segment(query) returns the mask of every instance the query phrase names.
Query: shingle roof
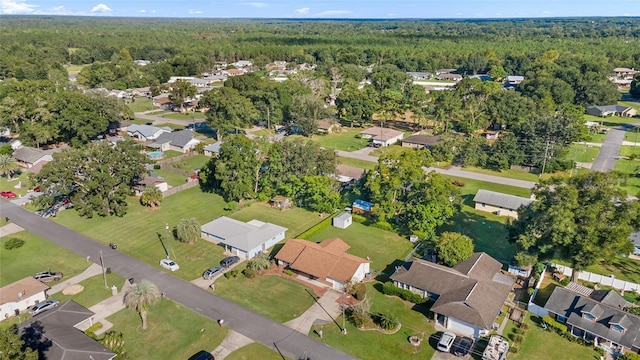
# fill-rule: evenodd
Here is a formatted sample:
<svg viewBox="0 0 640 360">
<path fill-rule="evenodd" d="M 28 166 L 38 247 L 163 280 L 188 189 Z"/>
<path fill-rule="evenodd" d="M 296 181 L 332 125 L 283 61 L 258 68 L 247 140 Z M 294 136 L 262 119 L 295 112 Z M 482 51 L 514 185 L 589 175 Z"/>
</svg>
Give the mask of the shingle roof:
<svg viewBox="0 0 640 360">
<path fill-rule="evenodd" d="M 341 164 L 338 164 L 336 168 L 336 173 L 342 176 L 344 176 L 352 179 L 359 180 L 364 174 L 365 170 L 360 168 L 350 166 Z"/>
<path fill-rule="evenodd" d="M 361 134 L 373 136 L 373 139 L 385 141 L 399 136 L 403 135 L 403 132 L 387 128 L 376 127 L 372 127 L 367 129 L 360 132 Z"/>
<path fill-rule="evenodd" d="M 320 279 L 324 279 L 329 278 L 345 282 L 351 280 L 361 264 L 370 262 L 369 261 L 349 254 L 345 252 L 350 246 L 342 240 L 338 238 L 323 241 L 319 244 L 304 240 L 293 239 L 286 242 L 275 257 L 277 259 L 288 263 L 290 268 L 316 277 Z"/>
<path fill-rule="evenodd" d="M 169 143 L 174 146 L 180 147 L 181 148 L 187 145 L 190 141 L 194 139 L 194 135 L 192 131 L 188 129 L 167 133 L 163 133 L 159 136 L 155 142 L 156 144 L 160 144 Z"/>
<path fill-rule="evenodd" d="M 263 244 L 277 235 L 288 229 L 271 223 L 265 223 L 255 220 L 246 223 L 223 216 L 201 226 L 201 231 L 221 239 L 223 243 L 229 245 L 246 252 L 251 250 Z"/>
<path fill-rule="evenodd" d="M 13 157 L 17 160 L 25 163 L 29 163 L 33 164 L 38 160 L 47 155 L 48 154 L 39 149 L 24 146 L 17 149 L 13 152 Z"/>
<path fill-rule="evenodd" d="M 623 308 L 618 307 L 621 296 L 614 292 L 610 292 L 601 297 L 601 293 L 596 294 L 596 298 L 590 297 L 586 297 L 562 287 L 556 287 L 544 307 L 551 312 L 557 314 L 566 318 L 566 323 L 572 325 L 629 348 L 636 347 L 640 347 L 640 318 L 624 311 Z M 588 311 L 591 313 L 596 306 L 600 315 L 593 321 L 582 317 L 582 311 Z M 622 333 L 618 332 L 609 328 L 613 324 L 622 325 L 626 330 Z M 601 298 L 604 302 L 597 300 Z"/>
<path fill-rule="evenodd" d="M 46 290 L 50 288 L 49 286 L 29 276 L 0 288 L 0 305 L 12 302 L 18 302 L 21 297 L 24 298 L 29 297 Z M 20 292 L 21 296 L 17 296 Z"/>
<path fill-rule="evenodd" d="M 402 140 L 403 143 L 408 143 L 428 146 L 432 146 L 436 144 L 440 139 L 440 136 L 434 136 L 416 135 L 412 135 Z"/>
<path fill-rule="evenodd" d="M 481 189 L 477 193 L 472 201 L 500 207 L 506 209 L 513 210 L 517 210 L 521 206 L 530 204 L 534 200 L 527 198 L 512 195 L 495 192 Z"/>
<path fill-rule="evenodd" d="M 162 130 L 161 128 L 149 125 L 143 124 L 144 125 L 135 124 L 131 124 L 127 129 L 127 133 L 132 134 L 136 132 L 140 133 L 140 134 L 146 138 L 148 138 L 152 137 L 158 132 Z"/>
<path fill-rule="evenodd" d="M 217 141 L 216 143 L 212 144 L 210 144 L 204 147 L 204 151 L 218 153 L 220 152 L 220 148 L 222 144 L 222 141 Z"/>
<path fill-rule="evenodd" d="M 629 107 L 615 104 L 616 105 L 602 105 L 590 106 L 585 109 L 596 109 L 603 113 L 612 112 L 623 112 L 628 109 L 630 109 Z"/>
</svg>

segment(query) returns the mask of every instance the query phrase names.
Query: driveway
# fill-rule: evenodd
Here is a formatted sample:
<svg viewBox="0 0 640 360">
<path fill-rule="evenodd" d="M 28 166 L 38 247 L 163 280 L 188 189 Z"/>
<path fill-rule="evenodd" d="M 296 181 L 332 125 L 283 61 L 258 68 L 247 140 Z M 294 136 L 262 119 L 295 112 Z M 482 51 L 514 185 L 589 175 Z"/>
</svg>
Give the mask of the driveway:
<svg viewBox="0 0 640 360">
<path fill-rule="evenodd" d="M 225 326 L 292 359 L 296 359 L 306 353 L 311 359 L 357 359 L 355 357 L 333 348 L 279 323 L 180 279 L 174 277 L 156 267 L 148 265 L 72 230 L 27 211 L 16 205 L 0 199 L 0 216 L 10 217 L 17 225 L 54 243 L 66 248 L 84 258 L 89 257 L 91 261 L 98 262 L 102 251 L 106 266 L 111 268 L 113 272 L 126 278 L 146 279 L 156 284 L 161 291 L 165 292 L 167 297 L 202 315 L 214 320 L 224 319 Z"/>
<path fill-rule="evenodd" d="M 626 132 L 625 128 L 617 127 L 609 130 L 596 159 L 591 167 L 592 171 L 606 172 L 614 168 L 620 151 L 620 148 L 623 142 L 625 133 Z"/>
</svg>

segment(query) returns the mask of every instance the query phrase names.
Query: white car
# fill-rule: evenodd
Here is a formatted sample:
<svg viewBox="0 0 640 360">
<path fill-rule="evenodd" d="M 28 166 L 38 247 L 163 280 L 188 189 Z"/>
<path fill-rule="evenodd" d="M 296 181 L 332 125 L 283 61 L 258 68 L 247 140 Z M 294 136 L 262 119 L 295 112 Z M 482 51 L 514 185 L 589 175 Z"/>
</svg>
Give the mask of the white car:
<svg viewBox="0 0 640 360">
<path fill-rule="evenodd" d="M 453 343 L 456 338 L 456 334 L 449 332 L 444 332 L 437 345 L 437 348 L 439 351 L 448 352 L 450 351 Z"/>
<path fill-rule="evenodd" d="M 179 269 L 179 265 L 175 262 L 173 260 L 167 259 L 164 259 L 160 260 L 160 266 L 171 271 L 175 271 Z"/>
</svg>

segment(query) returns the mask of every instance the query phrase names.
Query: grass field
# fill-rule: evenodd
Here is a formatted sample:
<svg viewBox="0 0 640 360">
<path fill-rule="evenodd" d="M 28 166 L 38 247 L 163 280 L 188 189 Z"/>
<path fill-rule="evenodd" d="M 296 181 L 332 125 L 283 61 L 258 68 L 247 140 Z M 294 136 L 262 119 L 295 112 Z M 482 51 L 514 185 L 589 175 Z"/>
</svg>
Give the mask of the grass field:
<svg viewBox="0 0 640 360">
<path fill-rule="evenodd" d="M 163 124 L 154 125 L 154 126 L 162 128 L 163 127 L 168 127 L 173 130 L 184 130 L 185 128 L 185 126 L 171 123 L 161 123 Z"/>
<path fill-rule="evenodd" d="M 192 120 L 193 122 L 194 118 L 196 121 L 203 120 L 205 116 L 201 113 L 196 113 L 194 117 L 194 113 L 180 113 L 172 112 L 167 114 L 165 114 L 161 116 L 168 119 L 179 120 Z"/>
<path fill-rule="evenodd" d="M 620 159 L 615 162 L 614 169 L 628 175 L 626 182 L 622 187 L 629 195 L 637 196 L 640 192 L 640 177 L 635 176 L 636 170 L 640 165 L 640 160 L 632 159 Z M 640 148 L 637 148 L 625 146 L 621 148 L 621 155 L 625 156 L 629 156 L 636 155 L 640 154 Z"/>
<path fill-rule="evenodd" d="M 32 184 L 28 179 L 28 172 L 22 172 L 19 176 L 14 175 L 10 180 L 5 176 L 0 176 L 0 190 L 5 191 L 10 191 L 14 192 L 17 196 L 24 196 L 27 192 L 33 188 Z M 20 189 L 15 187 L 20 183 Z"/>
<path fill-rule="evenodd" d="M 200 350 L 212 350 L 220 344 L 227 334 L 228 328 L 220 328 L 215 322 L 196 313 L 168 299 L 163 299 L 158 303 L 151 306 L 147 316 L 149 328 L 142 331 L 140 318 L 137 312 L 131 309 L 124 309 L 106 319 L 114 324 L 114 330 L 123 332 L 125 341 L 125 345 L 129 359 L 185 359 Z"/>
<path fill-rule="evenodd" d="M 90 264 L 83 258 L 34 234 L 24 231 L 0 238 L 0 287 L 1 287 L 39 272 L 49 270 L 63 272 L 65 278 L 69 278 L 78 274 L 85 270 Z M 24 240 L 25 244 L 21 247 L 16 249 L 8 250 L 4 249 L 4 242 L 11 238 L 18 238 Z M 57 283 L 53 282 L 50 285 Z"/>
<path fill-rule="evenodd" d="M 563 159 L 579 162 L 593 163 L 598 154 L 601 148 L 594 146 L 590 145 L 578 144 L 571 144 L 568 151 Z"/>
<path fill-rule="evenodd" d="M 198 154 L 192 157 L 187 158 L 175 163 L 171 164 L 172 167 L 175 167 L 186 171 L 190 171 L 196 169 L 202 169 L 205 165 L 211 158 L 207 156 Z"/>
<path fill-rule="evenodd" d="M 155 109 L 155 108 L 152 103 L 154 102 L 150 99 L 142 98 L 138 98 L 133 102 L 131 102 L 127 105 L 130 110 L 134 112 L 142 112 L 151 110 Z"/>
<path fill-rule="evenodd" d="M 229 355 L 224 358 L 227 360 L 253 360 L 257 359 L 264 360 L 285 360 L 288 358 L 283 358 L 280 354 L 273 350 L 259 343 L 254 342 L 239 349 L 233 352 Z"/>
<path fill-rule="evenodd" d="M 177 174 L 177 173 L 162 169 L 154 169 L 153 174 L 163 177 L 166 182 L 171 186 L 176 186 L 183 185 L 186 181 L 187 177 L 181 174 Z"/>
<path fill-rule="evenodd" d="M 514 170 L 509 169 L 509 170 L 496 171 L 488 169 L 481 168 L 475 167 L 465 167 L 461 170 L 477 173 L 485 174 L 490 175 L 507 178 L 529 181 L 538 182 L 539 178 L 537 174 L 530 173 L 522 171 Z"/>
<path fill-rule="evenodd" d="M 376 167 L 376 163 L 357 159 L 342 157 L 338 157 L 338 162 L 345 165 L 359 168 L 363 169 L 372 170 Z"/>
<path fill-rule="evenodd" d="M 524 197 L 530 197 L 531 193 L 531 189 L 524 188 L 494 183 L 471 179 L 454 177 L 446 175 L 442 175 L 443 177 L 460 181 L 465 184 L 461 189 L 461 194 L 466 197 L 470 201 L 479 189 L 483 189 L 498 192 L 519 196 Z M 468 202 L 470 206 L 474 205 L 470 202 Z"/>
<path fill-rule="evenodd" d="M 366 147 L 368 142 L 366 139 L 359 138 L 355 137 L 363 130 L 360 128 L 349 128 L 345 127 L 338 133 L 316 135 L 312 137 L 312 140 L 318 143 L 325 148 L 334 150 L 353 151 Z"/>
<path fill-rule="evenodd" d="M 371 269 L 384 270 L 397 260 L 403 260 L 405 255 L 409 253 L 413 246 L 408 240 L 394 233 L 354 222 L 348 228 L 344 229 L 337 228 L 331 225 L 309 237 L 307 240 L 318 242 L 337 237 L 342 239 L 352 247 L 346 252 L 365 259 L 370 256 L 371 262 Z"/>
<path fill-rule="evenodd" d="M 398 143 L 392 145 L 375 149 L 370 155 L 380 157 L 384 155 L 398 154 L 407 151 L 416 151 L 410 148 L 404 147 L 403 147 Z"/>
<path fill-rule="evenodd" d="M 546 273 L 546 274 L 540 285 L 540 287 L 534 299 L 534 303 L 540 306 L 544 306 L 556 287 L 561 285 L 556 281 L 552 277 L 550 273 Z"/>
<path fill-rule="evenodd" d="M 64 295 L 62 292 L 52 295 L 52 298 L 58 299 L 62 303 L 68 300 L 72 300 L 88 308 L 112 296 L 111 286 L 115 285 L 120 291 L 126 279 L 113 273 L 110 274 L 106 274 L 106 278 L 108 287 L 106 289 L 102 274 L 86 279 L 79 283 L 84 287 L 83 291 L 75 295 Z"/>
<path fill-rule="evenodd" d="M 364 360 L 393 359 L 403 360 L 408 359 L 430 359 L 436 351 L 428 339 L 435 331 L 432 324 L 427 321 L 427 312 L 426 308 L 403 301 L 396 297 L 389 297 L 382 294 L 377 290 L 383 285 L 378 282 L 369 282 L 367 286 L 367 296 L 370 302 L 372 313 L 381 312 L 390 313 L 396 316 L 401 324 L 400 330 L 393 334 L 387 334 L 377 331 L 362 331 L 354 327 L 350 322 L 346 322 L 347 335 L 342 334 L 340 329 L 333 323 L 322 326 L 314 326 L 309 335 L 345 352 L 355 355 Z M 407 340 L 409 336 L 417 336 L 425 340 L 417 347 L 412 346 Z M 313 331 L 323 330 L 323 338 L 319 339 Z M 337 319 L 338 324 L 342 325 L 342 317 Z"/>
<path fill-rule="evenodd" d="M 313 212 L 300 208 L 292 208 L 284 210 L 273 208 L 267 204 L 263 203 L 253 203 L 252 205 L 241 209 L 228 216 L 245 222 L 255 219 L 265 222 L 268 222 L 288 228 L 286 235 L 286 239 L 295 238 L 301 233 L 314 226 L 322 220 L 319 216 L 317 212 Z"/>
<path fill-rule="evenodd" d="M 215 281 L 215 294 L 223 297 L 281 323 L 300 316 L 315 302 L 309 292 L 313 293 L 309 288 L 295 281 L 275 275 L 263 275 L 250 280 L 243 276 L 239 276 L 235 279 L 228 279 L 223 276 Z"/>
</svg>

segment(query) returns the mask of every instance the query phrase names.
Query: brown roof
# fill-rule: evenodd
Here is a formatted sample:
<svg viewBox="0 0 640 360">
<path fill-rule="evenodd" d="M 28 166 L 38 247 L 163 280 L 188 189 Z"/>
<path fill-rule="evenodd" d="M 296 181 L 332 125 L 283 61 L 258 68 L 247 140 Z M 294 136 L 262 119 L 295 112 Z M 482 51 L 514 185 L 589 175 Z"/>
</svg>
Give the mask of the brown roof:
<svg viewBox="0 0 640 360">
<path fill-rule="evenodd" d="M 333 126 L 337 124 L 336 122 L 330 119 L 321 119 L 317 121 L 318 130 L 319 129 L 326 130 L 328 131 Z"/>
<path fill-rule="evenodd" d="M 432 146 L 436 144 L 439 140 L 441 136 L 432 136 L 416 135 L 412 135 L 402 140 L 403 143 L 408 143 L 428 146 Z"/>
<path fill-rule="evenodd" d="M 359 133 L 373 136 L 373 139 L 385 141 L 403 134 L 402 132 L 388 128 L 375 127 L 371 127 L 371 128 L 364 130 Z"/>
<path fill-rule="evenodd" d="M 350 246 L 342 240 L 338 238 L 326 240 L 319 244 L 304 240 L 294 239 L 290 240 L 283 246 L 275 257 L 277 259 L 288 263 L 291 269 L 311 275 L 320 279 L 330 278 L 345 282 L 350 280 L 362 263 L 367 263 L 368 261 L 345 252 Z"/>
<path fill-rule="evenodd" d="M 20 301 L 19 293 L 21 293 L 23 298 L 29 297 L 41 292 L 49 289 L 49 286 L 30 276 L 0 288 L 0 305 L 3 304 Z"/>
<path fill-rule="evenodd" d="M 339 164 L 336 169 L 337 174 L 340 175 L 352 178 L 357 180 L 361 178 L 364 175 L 365 169 L 363 169 L 346 165 Z"/>
</svg>

